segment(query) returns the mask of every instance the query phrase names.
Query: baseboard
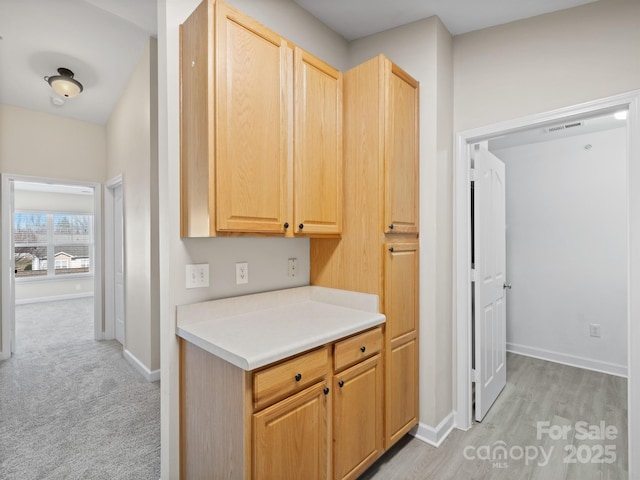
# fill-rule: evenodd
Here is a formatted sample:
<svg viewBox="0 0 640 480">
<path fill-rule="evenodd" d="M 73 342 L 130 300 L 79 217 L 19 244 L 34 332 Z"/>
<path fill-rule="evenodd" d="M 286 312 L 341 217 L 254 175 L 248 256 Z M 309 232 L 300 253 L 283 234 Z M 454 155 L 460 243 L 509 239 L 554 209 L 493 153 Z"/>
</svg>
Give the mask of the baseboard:
<svg viewBox="0 0 640 480">
<path fill-rule="evenodd" d="M 525 346 L 511 343 L 507 343 L 507 351 L 513 353 L 580 368 L 627 378 L 628 372 L 627 366 L 600 361 L 586 358 L 547 350 L 538 348 Z"/>
<path fill-rule="evenodd" d="M 155 382 L 160 380 L 160 369 L 155 370 L 151 371 L 138 359 L 131 352 L 124 348 L 124 356 L 127 361 L 149 382 Z"/>
<path fill-rule="evenodd" d="M 454 428 L 454 412 L 451 412 L 434 428 L 420 422 L 416 433 L 415 433 L 414 437 L 434 447 L 439 447 Z"/>
<path fill-rule="evenodd" d="M 82 292 L 84 293 L 79 293 L 60 295 L 44 297 L 39 297 L 20 299 L 16 299 L 15 304 L 19 305 L 48 302 L 57 301 L 85 298 L 94 296 L 94 292 Z"/>
</svg>

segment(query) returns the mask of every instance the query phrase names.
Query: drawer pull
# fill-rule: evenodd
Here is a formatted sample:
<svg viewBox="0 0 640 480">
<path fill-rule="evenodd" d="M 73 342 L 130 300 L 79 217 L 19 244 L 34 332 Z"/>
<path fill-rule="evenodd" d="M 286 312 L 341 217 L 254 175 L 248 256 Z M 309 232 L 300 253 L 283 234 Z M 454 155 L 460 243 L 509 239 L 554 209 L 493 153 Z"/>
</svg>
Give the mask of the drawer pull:
<svg viewBox="0 0 640 480">
<path fill-rule="evenodd" d="M 288 229 L 289 227 L 289 223 L 287 222 L 285 222 L 283 226 L 284 226 L 284 229 Z"/>
<path fill-rule="evenodd" d="M 299 382 L 301 380 L 302 376 L 300 373 L 297 373 L 295 376 L 296 383 L 297 382 Z"/>
<path fill-rule="evenodd" d="M 366 347 L 365 346 L 361 346 L 363 347 L 360 347 L 360 350 L 363 354 L 366 350 Z"/>
<path fill-rule="evenodd" d="M 391 247 L 387 250 L 389 250 L 389 252 L 393 253 L 394 251 L 394 247 Z"/>
<path fill-rule="evenodd" d="M 388 228 L 391 230 L 395 229 L 394 228 L 394 225 L 392 224 L 390 224 Z"/>
<path fill-rule="evenodd" d="M 329 392 L 330 391 L 328 387 L 325 387 L 323 391 L 326 396 Z"/>
<path fill-rule="evenodd" d="M 344 385 L 344 380 L 343 382 L 342 380 L 338 382 L 338 385 L 341 389 Z"/>
<path fill-rule="evenodd" d="M 299 224 L 299 228 L 301 231 L 304 227 L 304 224 L 302 223 Z"/>
</svg>

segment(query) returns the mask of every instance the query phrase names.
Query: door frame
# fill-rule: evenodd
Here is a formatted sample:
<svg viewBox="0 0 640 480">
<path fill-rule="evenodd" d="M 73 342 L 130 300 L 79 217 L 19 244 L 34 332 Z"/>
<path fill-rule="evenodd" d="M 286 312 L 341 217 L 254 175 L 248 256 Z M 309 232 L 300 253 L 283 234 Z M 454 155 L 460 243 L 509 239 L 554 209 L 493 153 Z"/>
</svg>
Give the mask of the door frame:
<svg viewBox="0 0 640 480">
<path fill-rule="evenodd" d="M 1 189 L 2 221 L 0 233 L 0 250 L 4 260 L 8 261 L 14 256 L 13 243 L 11 238 L 13 194 L 9 187 L 11 182 L 18 181 L 36 183 L 52 183 L 62 185 L 87 187 L 93 189 L 94 193 L 93 197 L 94 255 L 93 263 L 94 299 L 94 340 L 103 340 L 102 287 L 102 197 L 100 184 L 96 183 L 44 177 L 18 175 L 3 173 L 1 177 Z M 6 268 L 5 262 L 0 262 L 3 268 L 0 277 L 0 282 L 2 286 L 2 318 L 0 324 L 0 329 L 2 340 L 0 359 L 6 359 L 10 357 L 14 339 L 12 334 L 15 323 L 15 277 L 11 268 Z"/>
<path fill-rule="evenodd" d="M 456 333 L 454 337 L 456 402 L 455 407 L 455 424 L 458 429 L 467 430 L 472 426 L 471 369 L 471 247 L 470 184 L 471 180 L 469 168 L 470 146 L 475 143 L 538 125 L 564 121 L 574 116 L 593 114 L 601 110 L 613 110 L 617 108 L 628 108 L 627 205 L 627 253 L 628 257 L 627 284 L 628 405 L 638 405 L 640 401 L 640 351 L 630 347 L 640 345 L 640 90 L 630 92 L 538 114 L 532 115 L 457 133 L 455 137 L 454 168 L 454 259 L 453 303 Z M 636 409 L 628 408 L 628 447 L 630 452 L 640 448 L 640 412 Z M 640 455 L 635 458 L 629 455 L 629 479 L 640 471 Z"/>
<path fill-rule="evenodd" d="M 104 258 L 105 264 L 104 269 L 105 285 L 104 289 L 105 297 L 105 318 L 104 339 L 109 340 L 115 338 L 115 292 L 114 288 L 115 276 L 114 266 L 115 246 L 113 235 L 115 222 L 114 199 L 114 190 L 118 187 L 124 188 L 123 181 L 123 175 L 120 174 L 104 184 L 104 221 L 105 227 L 104 250 Z"/>
</svg>

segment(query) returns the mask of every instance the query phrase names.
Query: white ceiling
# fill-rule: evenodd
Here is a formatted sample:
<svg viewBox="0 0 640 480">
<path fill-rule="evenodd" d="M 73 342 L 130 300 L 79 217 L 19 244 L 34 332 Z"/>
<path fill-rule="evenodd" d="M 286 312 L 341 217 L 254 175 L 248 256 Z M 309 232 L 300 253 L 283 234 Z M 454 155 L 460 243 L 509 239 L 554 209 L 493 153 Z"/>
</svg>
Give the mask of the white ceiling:
<svg viewBox="0 0 640 480">
<path fill-rule="evenodd" d="M 151 35 L 156 33 L 156 0 L 0 0 L 0 102 L 100 124 L 105 124 Z M 66 67 L 73 71 L 76 79 L 83 84 L 84 90 L 77 98 L 69 99 L 60 108 L 52 104 L 51 97 L 56 95 L 42 77 L 57 75 L 57 67 Z M 130 20 L 126 20 L 120 15 L 129 16 Z"/>
<path fill-rule="evenodd" d="M 597 1 L 595 0 L 293 0 L 320 20 L 348 40 L 356 39 L 408 23 L 436 15 L 440 18 L 452 34 L 456 35 L 542 14 L 565 9 Z"/>
<path fill-rule="evenodd" d="M 106 123 L 150 36 L 156 36 L 157 0 L 0 0 L 0 102 L 100 124 Z M 454 35 L 591 2 L 596 0 L 293 0 L 347 39 L 354 39 L 437 14 Z M 42 77 L 55 75 L 58 67 L 70 68 L 84 87 L 83 92 L 60 107 L 53 105 L 50 98 L 56 95 Z"/>
</svg>

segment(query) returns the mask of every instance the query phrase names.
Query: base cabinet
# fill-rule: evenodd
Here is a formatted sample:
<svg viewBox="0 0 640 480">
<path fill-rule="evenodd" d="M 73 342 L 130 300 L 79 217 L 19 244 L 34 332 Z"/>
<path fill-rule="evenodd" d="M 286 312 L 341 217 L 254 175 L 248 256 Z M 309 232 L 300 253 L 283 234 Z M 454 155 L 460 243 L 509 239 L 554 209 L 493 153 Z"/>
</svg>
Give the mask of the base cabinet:
<svg viewBox="0 0 640 480">
<path fill-rule="evenodd" d="M 253 480 L 295 479 L 313 479 L 324 480 L 329 478 L 328 445 L 329 434 L 328 419 L 331 398 L 329 389 L 323 381 L 258 413 L 253 415 Z"/>
<path fill-rule="evenodd" d="M 181 479 L 270 480 L 302 480 L 355 479 L 382 454 L 383 438 L 383 366 L 381 350 L 383 343 L 382 327 L 377 327 L 253 371 L 245 371 L 182 339 L 180 343 L 180 402 Z"/>
<path fill-rule="evenodd" d="M 335 375 L 333 381 L 334 403 L 334 423 L 333 427 L 334 447 L 334 480 L 348 480 L 356 478 L 382 454 L 383 449 L 382 412 L 382 391 L 383 381 L 381 355 L 377 355 Z"/>
</svg>

